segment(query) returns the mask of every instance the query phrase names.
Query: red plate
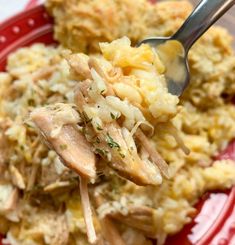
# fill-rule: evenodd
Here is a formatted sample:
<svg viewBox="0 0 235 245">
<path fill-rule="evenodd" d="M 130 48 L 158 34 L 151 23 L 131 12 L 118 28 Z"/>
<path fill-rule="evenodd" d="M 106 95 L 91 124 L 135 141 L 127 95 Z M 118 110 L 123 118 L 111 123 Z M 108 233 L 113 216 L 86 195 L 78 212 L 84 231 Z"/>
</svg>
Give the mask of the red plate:
<svg viewBox="0 0 235 245">
<path fill-rule="evenodd" d="M 183 230 L 178 234 L 168 238 L 166 244 L 169 245 L 188 245 L 192 244 L 203 245 L 235 245 L 235 187 L 231 190 L 224 193 L 219 192 L 206 194 L 197 205 L 198 213 L 191 224 L 185 226 Z M 7 55 L 20 47 L 29 45 L 33 43 L 40 42 L 47 44 L 53 44 L 57 43 L 53 40 L 52 31 L 52 21 L 47 14 L 43 6 L 39 6 L 20 14 L 19 14 L 8 20 L 0 26 L 0 71 L 4 71 L 5 67 Z M 221 159 L 235 159 L 235 142 L 232 142 L 228 148 L 217 158 Z"/>
</svg>

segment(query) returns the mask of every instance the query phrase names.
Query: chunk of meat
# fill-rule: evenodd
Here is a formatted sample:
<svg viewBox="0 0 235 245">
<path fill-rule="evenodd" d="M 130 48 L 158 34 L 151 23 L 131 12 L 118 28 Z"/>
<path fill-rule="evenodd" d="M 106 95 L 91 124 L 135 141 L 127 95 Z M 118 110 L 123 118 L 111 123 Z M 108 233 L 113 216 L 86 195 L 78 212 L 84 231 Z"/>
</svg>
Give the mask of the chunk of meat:
<svg viewBox="0 0 235 245">
<path fill-rule="evenodd" d="M 87 228 L 88 241 L 93 244 L 97 241 L 97 239 L 93 223 L 92 216 L 91 207 L 89 199 L 87 183 L 87 178 L 92 180 L 96 177 L 95 156 L 91 149 L 91 145 L 87 142 L 85 137 L 79 131 L 76 125 L 79 116 L 76 115 L 76 111 L 66 105 L 60 104 L 37 109 L 31 113 L 31 117 L 34 122 L 46 140 L 50 147 L 54 149 L 68 168 L 70 168 L 77 172 L 80 176 L 80 191 L 85 223 Z M 51 185 L 45 190 L 50 190 L 56 187 Z"/>
<path fill-rule="evenodd" d="M 77 75 L 78 75 L 80 79 L 90 79 L 91 77 L 91 75 L 89 67 L 87 61 L 88 57 L 86 55 L 80 54 L 71 54 L 67 59 L 68 63 L 72 69 L 70 70 L 73 72 Z"/>
<path fill-rule="evenodd" d="M 71 168 L 75 171 L 81 176 L 86 177 L 84 178 L 94 179 L 96 175 L 95 160 L 95 156 L 91 149 L 91 146 L 81 132 L 78 131 L 76 125 L 70 124 L 61 125 L 60 129 L 54 136 L 53 131 L 59 127 L 56 123 L 56 115 L 48 108 L 39 108 L 31 113 L 31 117 L 34 122 L 51 147 L 55 150 L 67 167 Z"/>
<path fill-rule="evenodd" d="M 158 185 L 162 183 L 162 177 L 158 170 L 166 177 L 169 178 L 168 169 L 168 165 L 152 145 L 150 141 L 139 128 L 136 137 L 140 147 L 137 149 L 133 136 L 134 132 L 137 128 L 132 129 L 133 133 L 129 131 L 122 121 L 127 116 L 124 112 L 119 121 L 115 121 L 116 120 L 112 111 L 113 106 L 117 110 L 110 101 L 112 101 L 116 95 L 112 87 L 113 81 L 113 77 L 109 75 L 113 68 L 106 63 L 100 64 L 96 58 L 77 54 L 67 58 L 71 68 L 79 77 L 86 80 L 79 82 L 75 90 L 75 99 L 79 112 L 82 116 L 85 135 L 88 141 L 93 145 L 95 152 L 105 159 L 112 168 L 120 175 L 130 180 L 139 185 Z M 119 79 L 122 73 L 114 71 L 113 76 Z M 141 116 L 141 111 L 138 115 L 138 121 L 145 120 Z M 140 155 L 142 148 L 146 150 L 147 154 Z M 109 110 L 111 116 L 114 121 L 107 119 Z M 138 112 L 140 111 L 135 107 Z"/>
<path fill-rule="evenodd" d="M 112 156 L 112 162 L 109 164 L 118 171 L 122 175 L 131 180 L 135 183 L 141 185 L 156 185 L 160 184 L 159 181 L 159 172 L 157 166 L 150 166 L 140 158 L 137 152 L 129 147 L 128 148 L 127 139 L 125 139 L 123 134 L 119 126 L 111 124 L 107 126 L 107 133 L 113 140 L 113 141 L 117 143 L 123 151 L 121 155 L 119 149 L 115 147 L 111 148 Z"/>
<path fill-rule="evenodd" d="M 103 129 L 97 136 L 99 138 L 99 142 L 92 143 L 96 148 L 96 152 L 106 159 L 111 167 L 120 175 L 130 180 L 139 185 L 159 185 L 162 180 L 157 166 L 153 164 L 149 164 L 140 158 L 136 150 L 131 148 L 128 144 L 128 139 L 124 138 L 123 131 L 118 124 L 112 123 L 106 125 Z"/>
</svg>

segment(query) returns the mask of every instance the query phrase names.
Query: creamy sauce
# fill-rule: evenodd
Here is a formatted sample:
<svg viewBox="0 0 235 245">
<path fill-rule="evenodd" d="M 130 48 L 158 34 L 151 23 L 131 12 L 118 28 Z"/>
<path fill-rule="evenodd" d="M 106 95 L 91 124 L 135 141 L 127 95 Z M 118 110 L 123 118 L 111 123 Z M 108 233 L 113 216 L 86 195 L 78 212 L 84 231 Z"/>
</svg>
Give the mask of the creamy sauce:
<svg viewBox="0 0 235 245">
<path fill-rule="evenodd" d="M 157 52 L 161 60 L 165 66 L 166 68 L 166 76 L 179 83 L 184 82 L 186 75 L 185 67 L 182 62 L 182 57 L 183 59 L 185 55 L 185 51 L 183 46 L 179 41 L 175 40 L 169 40 L 164 43 L 157 46 Z"/>
</svg>

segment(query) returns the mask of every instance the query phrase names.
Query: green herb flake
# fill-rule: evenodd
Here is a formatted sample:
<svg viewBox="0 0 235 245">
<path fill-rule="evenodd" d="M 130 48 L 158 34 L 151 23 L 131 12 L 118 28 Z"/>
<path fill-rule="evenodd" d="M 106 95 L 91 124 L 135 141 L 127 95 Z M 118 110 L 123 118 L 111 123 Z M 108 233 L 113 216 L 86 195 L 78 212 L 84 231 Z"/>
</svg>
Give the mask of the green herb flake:
<svg viewBox="0 0 235 245">
<path fill-rule="evenodd" d="M 100 141 L 100 140 L 97 136 L 96 140 L 96 144 L 97 142 L 99 145 Z"/>
<path fill-rule="evenodd" d="M 123 153 L 119 153 L 122 158 L 125 158 L 125 155 Z"/>
<path fill-rule="evenodd" d="M 115 120 L 116 119 L 115 115 L 111 112 L 110 114 L 112 119 Z"/>
<path fill-rule="evenodd" d="M 92 118 L 88 118 L 88 116 L 83 112 L 82 111 L 82 116 L 85 123 L 86 124 L 90 123 L 92 120 Z"/>
<path fill-rule="evenodd" d="M 39 184 L 35 184 L 32 188 L 33 191 L 36 191 L 41 189 L 43 187 Z"/>
<path fill-rule="evenodd" d="M 26 122 L 24 124 L 29 128 L 35 128 L 33 126 Z"/>
<path fill-rule="evenodd" d="M 31 106 L 35 105 L 34 104 L 34 100 L 33 99 L 29 99 L 28 101 L 28 105 Z"/>
<path fill-rule="evenodd" d="M 108 134 L 107 135 L 107 143 L 110 148 L 116 148 L 120 149 L 120 145 L 116 142 L 114 141 L 112 137 Z"/>
<path fill-rule="evenodd" d="M 97 125 L 96 129 L 100 131 L 102 131 L 103 130 L 100 125 L 97 124 Z"/>
<path fill-rule="evenodd" d="M 69 147 L 65 144 L 62 144 L 59 146 L 61 150 L 65 150 Z"/>
<path fill-rule="evenodd" d="M 81 131 L 83 135 L 86 135 L 86 128 L 84 127 L 82 127 Z"/>
<path fill-rule="evenodd" d="M 116 115 L 111 112 L 110 114 L 112 119 L 115 120 L 117 120 L 119 117 L 118 112 Z"/>
<path fill-rule="evenodd" d="M 101 155 L 102 156 L 106 156 L 108 152 L 105 150 L 98 148 L 97 149 L 96 147 L 95 152 Z"/>
<path fill-rule="evenodd" d="M 92 118 L 88 119 L 86 122 L 87 124 L 91 122 L 92 120 Z"/>
</svg>

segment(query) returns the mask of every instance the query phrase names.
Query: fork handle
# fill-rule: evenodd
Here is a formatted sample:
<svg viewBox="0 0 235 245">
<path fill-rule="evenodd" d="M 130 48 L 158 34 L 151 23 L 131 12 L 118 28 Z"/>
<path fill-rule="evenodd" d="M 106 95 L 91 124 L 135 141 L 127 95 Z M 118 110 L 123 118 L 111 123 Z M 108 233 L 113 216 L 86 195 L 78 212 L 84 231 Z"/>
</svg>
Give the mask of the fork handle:
<svg viewBox="0 0 235 245">
<path fill-rule="evenodd" d="M 180 28 L 173 36 L 174 37 L 171 38 L 176 39 L 182 43 L 186 51 L 187 52 L 197 39 L 215 22 L 230 8 L 234 5 L 235 1 L 235 0 L 202 0 L 197 6 L 191 14 Z"/>
</svg>

